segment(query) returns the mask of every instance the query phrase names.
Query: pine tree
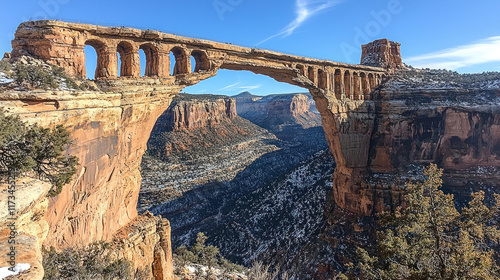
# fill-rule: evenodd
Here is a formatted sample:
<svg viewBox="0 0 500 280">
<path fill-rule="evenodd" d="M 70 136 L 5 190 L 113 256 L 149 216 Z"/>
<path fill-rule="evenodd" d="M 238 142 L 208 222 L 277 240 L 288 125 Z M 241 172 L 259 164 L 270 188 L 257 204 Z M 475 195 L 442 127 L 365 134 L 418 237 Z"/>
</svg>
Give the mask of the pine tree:
<svg viewBox="0 0 500 280">
<path fill-rule="evenodd" d="M 427 179 L 422 183 L 407 183 L 405 193 L 405 204 L 393 213 L 384 213 L 380 215 L 380 225 L 386 229 L 378 232 L 379 250 L 380 256 L 371 258 L 364 249 L 358 249 L 358 262 L 356 266 L 351 264 L 349 274 L 352 279 L 500 279 L 500 271 L 496 258 L 496 254 L 490 245 L 500 242 L 500 231 L 495 221 L 500 208 L 500 196 L 495 194 L 495 206 L 487 207 L 484 203 L 485 196 L 483 191 L 472 194 L 472 200 L 460 212 L 455 208 L 453 195 L 444 193 L 439 189 L 442 185 L 442 170 L 433 164 L 423 170 Z"/>
<path fill-rule="evenodd" d="M 54 196 L 60 193 L 64 185 L 70 182 L 72 177 L 76 172 L 77 158 L 73 156 L 66 156 L 65 151 L 71 142 L 70 134 L 64 127 L 58 126 L 53 129 L 43 128 L 37 125 L 28 125 L 22 122 L 18 117 L 6 116 L 0 110 L 0 180 L 4 180 L 8 178 L 14 178 L 26 172 L 31 172 L 39 178 L 48 180 L 53 184 L 53 188 L 49 191 L 49 196 Z"/>
</svg>

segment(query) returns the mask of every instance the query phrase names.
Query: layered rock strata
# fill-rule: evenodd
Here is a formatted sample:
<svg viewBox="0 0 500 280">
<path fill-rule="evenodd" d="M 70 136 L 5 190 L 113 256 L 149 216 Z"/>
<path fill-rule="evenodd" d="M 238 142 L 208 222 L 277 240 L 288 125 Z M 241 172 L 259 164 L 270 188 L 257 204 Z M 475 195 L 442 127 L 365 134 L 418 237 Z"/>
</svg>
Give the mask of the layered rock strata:
<svg viewBox="0 0 500 280">
<path fill-rule="evenodd" d="M 156 92 L 137 87 L 134 90 L 122 93 L 112 92 L 32 91 L 25 92 L 19 91 L 8 92 L 1 95 L 1 106 L 6 113 L 20 116 L 22 120 L 48 127 L 62 124 L 70 131 L 73 142 L 69 149 L 69 153 L 78 157 L 80 164 L 74 181 L 63 188 L 62 194 L 48 200 L 48 208 L 45 218 L 50 227 L 48 236 L 43 245 L 48 247 L 53 246 L 57 248 L 73 247 L 80 248 L 97 241 L 111 241 L 119 229 L 127 225 L 138 216 L 136 209 L 140 183 L 140 160 L 146 148 L 146 143 L 156 120 L 170 104 L 173 93 Z M 146 268 L 151 270 L 151 264 L 142 263 Z M 155 244 L 151 243 L 150 252 L 154 251 Z"/>
</svg>

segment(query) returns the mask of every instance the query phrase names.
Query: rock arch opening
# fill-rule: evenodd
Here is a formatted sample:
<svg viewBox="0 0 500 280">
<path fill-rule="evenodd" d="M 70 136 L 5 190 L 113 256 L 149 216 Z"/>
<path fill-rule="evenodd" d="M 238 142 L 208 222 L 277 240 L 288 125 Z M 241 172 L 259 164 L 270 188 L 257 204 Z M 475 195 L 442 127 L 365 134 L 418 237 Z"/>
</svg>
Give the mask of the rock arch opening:
<svg viewBox="0 0 500 280">
<path fill-rule="evenodd" d="M 362 99 L 361 96 L 360 90 L 361 86 L 360 80 L 359 76 L 357 72 L 354 72 L 353 75 L 353 100 L 358 100 Z"/>
<path fill-rule="evenodd" d="M 367 75 L 363 72 L 362 71 L 360 75 L 361 83 L 361 87 L 362 95 L 364 100 L 369 100 L 370 98 L 370 89 Z"/>
<path fill-rule="evenodd" d="M 309 68 L 308 66 L 308 78 L 313 82 L 317 81 L 316 80 L 316 72 L 314 68 L 310 66 Z"/>
<path fill-rule="evenodd" d="M 139 49 L 144 55 L 144 59 L 141 59 L 141 73 L 143 76 L 150 77 L 154 77 L 159 75 L 159 67 L 160 69 L 159 60 L 159 55 L 157 47 L 150 43 L 146 43 L 146 44 L 141 45 Z"/>
<path fill-rule="evenodd" d="M 371 73 L 369 73 L 368 76 L 369 85 L 372 90 L 375 89 L 376 85 L 374 75 Z"/>
<path fill-rule="evenodd" d="M 342 73 L 340 69 L 336 69 L 334 73 L 335 87 L 334 86 L 335 97 L 339 100 L 341 99 L 343 94 L 342 89 L 343 88 L 342 85 L 343 80 L 342 77 Z"/>
<path fill-rule="evenodd" d="M 210 61 L 208 58 L 206 53 L 202 51 L 195 50 L 191 52 L 192 59 L 193 57 L 194 59 L 194 65 L 192 65 L 193 69 L 193 73 L 197 73 L 210 70 L 211 66 L 210 65 Z"/>
<path fill-rule="evenodd" d="M 109 70 L 107 66 L 109 65 L 110 59 L 106 46 L 104 43 L 98 40 L 89 40 L 85 42 L 85 47 L 84 51 L 85 57 L 85 72 L 87 77 L 93 79 L 101 78 L 110 76 Z M 92 72 L 92 69 L 96 69 Z"/>
<path fill-rule="evenodd" d="M 131 43 L 125 41 L 121 41 L 117 46 L 117 51 L 119 58 L 118 62 L 119 76 L 122 77 L 126 77 L 139 76 L 134 73 L 136 69 L 133 68 L 136 63 L 133 63 L 139 59 L 135 57 L 140 55 L 139 53 L 134 51 L 134 49 Z"/>
<path fill-rule="evenodd" d="M 344 83 L 345 97 L 351 99 L 352 99 L 352 85 L 351 81 L 352 81 L 351 75 L 348 69 L 344 73 Z"/>
<path fill-rule="evenodd" d="M 304 65 L 298 64 L 296 67 L 299 71 L 300 74 L 304 76 L 306 76 L 305 68 Z"/>
<path fill-rule="evenodd" d="M 190 60 L 187 56 L 185 50 L 179 47 L 175 47 L 171 49 L 171 65 L 173 65 L 172 69 L 171 70 L 171 75 L 173 76 L 181 74 L 186 74 L 190 72 L 189 63 L 190 65 Z M 172 60 L 173 57 L 173 62 Z"/>
</svg>

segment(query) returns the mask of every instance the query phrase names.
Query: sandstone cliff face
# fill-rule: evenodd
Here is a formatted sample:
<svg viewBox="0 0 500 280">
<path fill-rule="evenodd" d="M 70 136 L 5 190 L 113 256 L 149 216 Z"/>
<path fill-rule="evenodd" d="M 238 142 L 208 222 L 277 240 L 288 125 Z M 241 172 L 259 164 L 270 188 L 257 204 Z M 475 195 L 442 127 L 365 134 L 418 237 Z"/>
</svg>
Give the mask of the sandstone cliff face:
<svg viewBox="0 0 500 280">
<path fill-rule="evenodd" d="M 68 152 L 78 157 L 80 164 L 75 181 L 64 187 L 61 194 L 49 200 L 48 208 L 45 218 L 51 228 L 44 245 L 58 248 L 73 247 L 82 247 L 97 241 L 111 241 L 118 230 L 128 224 L 137 217 L 137 202 L 141 178 L 139 169 L 141 158 L 146 149 L 147 140 L 156 120 L 170 104 L 173 93 L 168 92 L 151 94 L 137 86 L 128 88 L 127 92 L 121 93 L 52 91 L 20 92 L 15 91 L 3 93 L 0 99 L 2 106 L 7 113 L 19 115 L 22 120 L 48 127 L 62 124 L 70 131 L 73 142 Z M 145 264 L 150 269 L 151 264 Z"/>
<path fill-rule="evenodd" d="M 173 279 L 173 272 L 171 240 L 170 234 L 171 230 L 169 221 L 160 217 L 155 217 L 148 212 L 143 215 L 137 217 L 126 226 L 119 230 L 115 235 L 112 242 L 112 254 L 117 258 L 123 258 L 132 261 L 134 271 L 141 274 L 148 279 L 160 280 Z"/>
<path fill-rule="evenodd" d="M 177 96 L 169 108 L 158 120 L 157 125 L 164 130 L 172 131 L 183 130 L 188 130 L 206 127 L 213 127 L 225 121 L 232 120 L 237 116 L 235 100 L 227 97 L 219 96 L 201 96 L 181 94 Z"/>
<path fill-rule="evenodd" d="M 366 101 L 361 104 L 350 102 L 335 104 L 332 108 L 334 115 L 337 139 L 330 137 L 329 143 L 333 153 L 337 153 L 337 168 L 334 175 L 334 189 L 336 202 L 339 206 L 357 213 L 368 214 L 398 205 L 401 200 L 401 186 L 408 177 L 408 171 L 416 172 L 417 166 L 426 165 L 433 162 L 445 169 L 445 183 L 450 191 L 462 189 L 468 184 L 485 185 L 498 188 L 500 160 L 498 149 L 500 145 L 499 123 L 500 119 L 499 90 L 465 89 L 454 89 L 439 90 L 433 89 L 418 90 L 396 89 L 390 84 L 380 90 L 379 101 Z"/>
</svg>

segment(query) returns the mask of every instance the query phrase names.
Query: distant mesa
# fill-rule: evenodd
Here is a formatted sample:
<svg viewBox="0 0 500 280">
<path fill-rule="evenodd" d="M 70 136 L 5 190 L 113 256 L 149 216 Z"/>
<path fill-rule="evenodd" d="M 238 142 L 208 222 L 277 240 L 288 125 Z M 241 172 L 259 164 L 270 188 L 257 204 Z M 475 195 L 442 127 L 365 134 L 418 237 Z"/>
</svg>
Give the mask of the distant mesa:
<svg viewBox="0 0 500 280">
<path fill-rule="evenodd" d="M 315 106 L 312 97 L 306 93 L 276 94 L 264 96 L 258 96 L 248 92 L 243 92 L 233 97 L 236 99 L 236 107 L 239 115 L 251 121 L 256 124 L 269 130 L 275 133 L 285 130 L 291 126 L 299 126 L 303 129 L 314 127 L 321 126 L 321 118 Z"/>
</svg>

